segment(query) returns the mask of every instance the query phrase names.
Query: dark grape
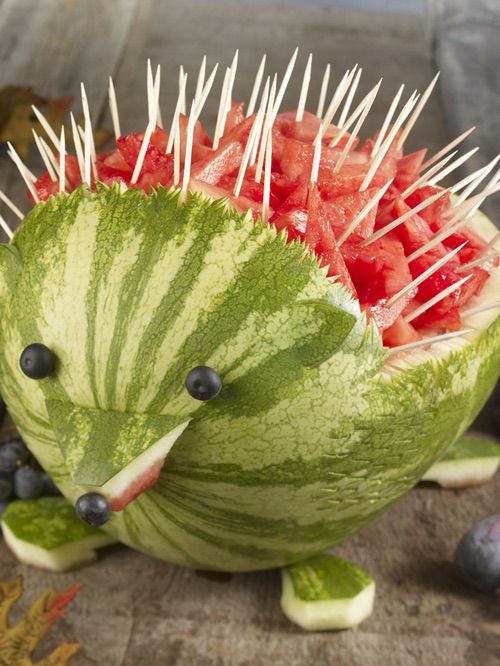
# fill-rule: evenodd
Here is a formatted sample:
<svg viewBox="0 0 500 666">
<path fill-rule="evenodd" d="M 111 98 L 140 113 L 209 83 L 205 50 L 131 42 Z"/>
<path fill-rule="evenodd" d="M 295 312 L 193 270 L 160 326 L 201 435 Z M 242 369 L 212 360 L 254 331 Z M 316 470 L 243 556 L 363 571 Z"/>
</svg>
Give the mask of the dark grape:
<svg viewBox="0 0 500 666">
<path fill-rule="evenodd" d="M 6 476 L 0 476 L 0 501 L 8 500 L 12 493 L 13 487 L 12 479 Z"/>
<path fill-rule="evenodd" d="M 89 524 L 98 527 L 102 525 L 108 521 L 111 515 L 111 512 L 108 504 L 105 498 L 101 494 L 90 492 L 79 497 L 76 503 L 75 508 L 77 515 L 83 520 Z"/>
<path fill-rule="evenodd" d="M 17 452 L 11 448 L 8 448 L 5 444 L 0 447 L 0 474 L 9 475 L 14 473 L 17 468 L 18 456 Z"/>
<path fill-rule="evenodd" d="M 36 470 L 29 467 L 22 467 L 17 469 L 14 476 L 14 491 L 17 498 L 22 499 L 33 499 L 37 498 L 42 494 L 43 486 L 43 482 L 41 474 Z"/>
<path fill-rule="evenodd" d="M 473 585 L 486 592 L 493 592 L 500 588 L 500 513 L 487 518 L 472 527 L 462 538 L 458 545 L 454 555 L 454 563 L 461 576 Z"/>
<path fill-rule="evenodd" d="M 8 501 L 0 501 L 0 519 L 9 504 L 9 502 Z"/>
<path fill-rule="evenodd" d="M 28 459 L 29 455 L 29 451 L 26 446 L 23 440 L 19 436 L 5 443 L 2 447 L 5 450 L 14 451 L 17 457 L 17 461 L 22 464 L 26 463 Z"/>
</svg>

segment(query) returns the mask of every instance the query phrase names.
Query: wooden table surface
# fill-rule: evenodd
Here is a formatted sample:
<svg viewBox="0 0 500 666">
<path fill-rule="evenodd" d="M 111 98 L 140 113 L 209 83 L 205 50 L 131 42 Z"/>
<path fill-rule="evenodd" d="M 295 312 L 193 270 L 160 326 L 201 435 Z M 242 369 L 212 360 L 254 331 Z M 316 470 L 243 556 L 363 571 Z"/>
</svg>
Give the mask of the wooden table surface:
<svg viewBox="0 0 500 666">
<path fill-rule="evenodd" d="M 362 565 L 376 578 L 378 589 L 374 614 L 356 630 L 334 634 L 305 634 L 282 617 L 279 605 L 280 586 L 278 571 L 215 578 L 160 562 L 119 546 L 108 549 L 97 564 L 66 575 L 53 575 L 20 565 L 0 543 L 0 580 L 22 572 L 27 590 L 20 611 L 48 584 L 61 588 L 80 581 L 84 586 L 72 608 L 43 644 L 38 657 L 61 640 L 81 641 L 83 648 L 71 663 L 75 666 L 267 665 L 414 666 L 492 666 L 500 663 L 500 601 L 471 590 L 456 578 L 449 562 L 457 540 L 474 521 L 499 510 L 500 476 L 495 482 L 480 488 L 448 492 L 429 487 L 414 489 L 378 521 L 335 551 Z M 85 81 L 96 124 L 111 127 L 106 107 L 107 75 L 114 77 L 124 130 L 142 130 L 146 119 L 145 58 L 162 63 L 163 82 L 161 104 L 165 117 L 175 102 L 178 65 L 183 63 L 194 80 L 202 54 L 207 53 L 210 63 L 229 63 L 235 48 L 241 48 L 236 97 L 246 98 L 261 52 L 268 51 L 271 71 L 282 72 L 296 44 L 301 47 L 300 68 L 313 50 L 315 67 L 311 96 L 316 100 L 324 64 L 333 63 L 335 76 L 357 61 L 364 67 L 360 96 L 383 75 L 384 82 L 369 130 L 379 124 L 401 80 L 406 82 L 408 91 L 426 86 L 433 73 L 426 36 L 417 18 L 409 16 L 360 14 L 318 6 L 277 6 L 186 0 L 86 0 L 0 0 L 0 86 L 9 83 L 32 85 L 43 96 L 77 96 L 81 79 Z M 434 149 L 446 143 L 447 135 L 438 95 L 433 96 L 416 127 L 409 147 L 424 143 Z M 4 156 L 0 160 L 0 186 L 19 202 L 23 200 L 23 188 Z M 294 105 L 300 87 L 299 77 L 290 85 L 289 102 Z M 217 108 L 214 101 L 207 106 L 206 121 L 212 122 Z M 34 154 L 29 165 L 37 168 Z"/>
</svg>

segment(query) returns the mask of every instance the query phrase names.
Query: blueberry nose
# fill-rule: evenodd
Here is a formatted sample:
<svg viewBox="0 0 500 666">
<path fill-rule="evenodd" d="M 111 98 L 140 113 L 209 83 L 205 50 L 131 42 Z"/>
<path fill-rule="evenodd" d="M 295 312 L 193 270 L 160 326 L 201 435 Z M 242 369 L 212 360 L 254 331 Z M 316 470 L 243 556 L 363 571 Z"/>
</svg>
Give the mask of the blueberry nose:
<svg viewBox="0 0 500 666">
<path fill-rule="evenodd" d="M 76 503 L 75 508 L 77 515 L 85 522 L 93 526 L 98 527 L 106 523 L 109 519 L 111 515 L 111 511 L 108 502 L 101 494 L 90 492 L 79 497 Z"/>
</svg>

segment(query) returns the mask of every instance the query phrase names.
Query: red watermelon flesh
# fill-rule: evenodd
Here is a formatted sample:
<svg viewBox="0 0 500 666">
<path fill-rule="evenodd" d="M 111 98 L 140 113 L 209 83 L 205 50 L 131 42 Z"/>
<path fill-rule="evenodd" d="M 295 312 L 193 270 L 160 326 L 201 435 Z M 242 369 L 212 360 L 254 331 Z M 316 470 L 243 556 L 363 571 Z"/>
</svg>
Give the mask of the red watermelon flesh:
<svg viewBox="0 0 500 666">
<path fill-rule="evenodd" d="M 333 148 L 330 144 L 341 130 L 333 124 L 324 132 L 317 184 L 310 183 L 315 141 L 321 120 L 305 110 L 302 120 L 297 121 L 295 110 L 277 115 L 272 132 L 272 163 L 269 222 L 277 231 L 286 233 L 288 241 L 303 241 L 328 271 L 359 301 L 361 309 L 377 324 L 386 346 L 397 346 L 418 340 L 423 335 L 460 329 L 461 311 L 480 292 L 489 275 L 488 269 L 499 260 L 464 271 L 460 267 L 476 259 L 485 246 L 486 242 L 464 225 L 417 259 L 408 262 L 408 256 L 430 241 L 449 221 L 454 214 L 448 193 L 374 242 L 363 244 L 372 234 L 440 190 L 430 186 L 422 186 L 403 200 L 400 194 L 419 178 L 426 148 L 405 155 L 398 146 L 399 134 L 395 137 L 367 188 L 359 191 L 369 169 L 376 135 L 362 142 L 355 136 L 347 155 L 342 153 L 350 136 L 347 132 Z M 251 211 L 256 221 L 261 213 L 264 190 L 262 177 L 256 182 L 256 164 L 248 166 L 237 198 L 234 191 L 243 155 L 256 115 L 245 117 L 243 103 L 232 103 L 218 147 L 214 151 L 211 139 L 200 121 L 194 127 L 189 189 L 216 198 L 226 197 L 230 205 L 240 212 Z M 137 183 L 131 184 L 131 180 L 144 137 L 142 133 L 119 137 L 114 148 L 96 155 L 97 180 L 109 185 L 116 181 L 148 192 L 152 188 L 173 186 L 174 153 L 166 154 L 169 133 L 157 127 L 151 137 Z M 410 290 L 388 307 L 387 303 L 447 252 L 465 243 L 458 255 L 418 286 Z M 404 318 L 411 312 L 467 275 L 472 276 L 466 283 L 410 323 Z M 392 178 L 392 183 L 383 196 L 343 243 L 339 244 L 339 237 L 367 203 Z M 77 157 L 66 155 L 66 191 L 70 192 L 82 182 Z M 42 202 L 58 192 L 59 184 L 45 172 L 34 185 Z M 179 116 L 181 183 L 183 178 L 188 116 Z M 342 154 L 343 163 L 337 172 L 336 166 Z"/>
</svg>

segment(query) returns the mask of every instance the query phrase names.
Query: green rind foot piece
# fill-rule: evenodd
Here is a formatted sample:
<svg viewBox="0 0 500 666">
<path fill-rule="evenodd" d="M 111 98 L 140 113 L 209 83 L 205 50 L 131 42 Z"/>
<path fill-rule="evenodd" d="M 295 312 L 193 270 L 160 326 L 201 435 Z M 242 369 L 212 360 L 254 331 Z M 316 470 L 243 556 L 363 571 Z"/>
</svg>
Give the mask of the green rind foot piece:
<svg viewBox="0 0 500 666">
<path fill-rule="evenodd" d="M 372 613 L 375 595 L 375 583 L 372 577 L 359 567 L 341 558 L 324 554 L 282 569 L 282 586 L 281 607 L 288 619 L 308 631 L 318 631 L 348 629 L 357 626 Z"/>
<path fill-rule="evenodd" d="M 474 434 L 469 434 L 458 439 L 442 458 L 429 469 L 422 478 L 422 481 L 431 481 L 439 484 L 442 488 L 449 489 L 463 488 L 485 483 L 491 479 L 497 471 L 500 464 L 500 445 L 488 437 Z"/>
<path fill-rule="evenodd" d="M 82 522 L 77 516 L 72 505 L 63 497 L 45 497 L 33 500 L 16 500 L 9 504 L 2 517 L 1 526 L 6 544 L 14 554 L 22 563 L 55 572 L 64 572 L 96 560 L 96 549 L 115 543 L 114 538 Z"/>
</svg>

